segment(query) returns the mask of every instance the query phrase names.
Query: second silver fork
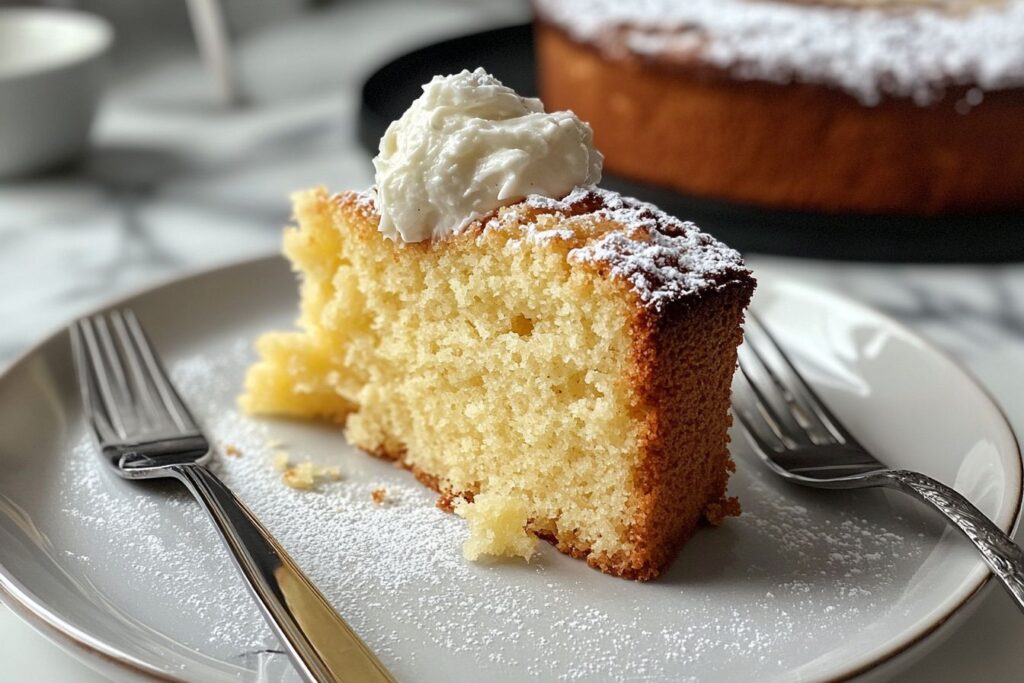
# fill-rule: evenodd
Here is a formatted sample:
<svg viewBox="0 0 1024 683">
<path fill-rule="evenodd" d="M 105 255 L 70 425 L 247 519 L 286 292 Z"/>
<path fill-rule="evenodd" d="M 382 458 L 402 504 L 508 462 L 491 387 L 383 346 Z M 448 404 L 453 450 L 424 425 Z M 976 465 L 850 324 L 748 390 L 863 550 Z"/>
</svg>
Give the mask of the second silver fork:
<svg viewBox="0 0 1024 683">
<path fill-rule="evenodd" d="M 756 452 L 770 469 L 788 481 L 816 488 L 840 489 L 883 487 L 905 492 L 937 509 L 974 544 L 995 575 L 1000 579 L 1019 607 L 1024 611 L 1024 551 L 1005 533 L 962 495 L 939 481 L 918 472 L 887 467 L 862 446 L 810 387 L 770 332 L 753 312 L 748 312 L 744 342 L 739 351 L 739 372 L 734 376 L 733 413 L 741 424 Z"/>
<path fill-rule="evenodd" d="M 330 681 L 393 681 L 390 674 L 332 607 L 270 533 L 221 481 L 205 467 L 211 456 L 208 440 L 173 386 L 161 362 L 133 312 L 126 310 L 80 320 L 71 327 L 72 344 L 86 415 L 91 424 L 104 461 L 118 476 L 129 479 L 175 478 L 183 483 L 205 509 L 271 627 L 285 646 L 298 672 L 305 680 L 323 683 Z"/>
</svg>

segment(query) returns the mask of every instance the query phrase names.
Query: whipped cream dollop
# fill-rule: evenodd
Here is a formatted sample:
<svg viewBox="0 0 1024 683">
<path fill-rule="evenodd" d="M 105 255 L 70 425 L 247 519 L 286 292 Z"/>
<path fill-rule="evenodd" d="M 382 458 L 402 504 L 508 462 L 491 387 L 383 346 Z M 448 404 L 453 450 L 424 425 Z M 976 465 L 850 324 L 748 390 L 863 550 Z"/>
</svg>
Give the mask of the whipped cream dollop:
<svg viewBox="0 0 1024 683">
<path fill-rule="evenodd" d="M 578 186 L 595 185 L 600 181 L 603 157 L 594 147 L 592 129 L 570 111 L 546 113 L 540 99 L 522 97 L 481 68 L 447 76 L 437 76 L 423 87 L 423 93 L 387 130 L 380 142 L 379 155 L 374 159 L 380 232 L 391 239 L 412 242 L 447 237 L 489 212 L 534 194 L 559 199 Z"/>
</svg>

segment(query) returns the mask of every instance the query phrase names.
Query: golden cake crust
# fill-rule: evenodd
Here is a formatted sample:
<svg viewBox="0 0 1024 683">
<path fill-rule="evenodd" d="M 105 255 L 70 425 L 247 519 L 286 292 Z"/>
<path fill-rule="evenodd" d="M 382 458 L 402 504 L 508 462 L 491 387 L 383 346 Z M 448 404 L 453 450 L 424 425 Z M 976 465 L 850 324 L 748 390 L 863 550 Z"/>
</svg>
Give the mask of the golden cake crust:
<svg viewBox="0 0 1024 683">
<path fill-rule="evenodd" d="M 1024 206 L 1024 138 L 1017 123 L 1024 117 L 1024 90 L 1017 87 L 986 92 L 981 102 L 971 85 L 950 85 L 941 99 L 923 106 L 908 97 L 886 97 L 873 106 L 865 106 L 851 94 L 823 84 L 779 83 L 733 78 L 727 70 L 684 55 L 642 55 L 626 50 L 610 50 L 572 38 L 566 31 L 540 17 L 535 25 L 540 91 L 544 100 L 552 109 L 571 109 L 591 124 L 607 169 L 622 176 L 669 187 L 698 196 L 797 210 L 922 215 L 955 212 L 1016 209 Z"/>
</svg>

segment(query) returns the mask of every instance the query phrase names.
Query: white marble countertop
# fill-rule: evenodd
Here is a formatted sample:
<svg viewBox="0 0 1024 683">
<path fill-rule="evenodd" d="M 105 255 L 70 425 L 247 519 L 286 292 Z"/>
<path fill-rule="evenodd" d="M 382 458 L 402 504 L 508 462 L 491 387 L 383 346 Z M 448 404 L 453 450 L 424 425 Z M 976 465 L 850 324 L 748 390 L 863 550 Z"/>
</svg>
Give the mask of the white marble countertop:
<svg viewBox="0 0 1024 683">
<path fill-rule="evenodd" d="M 359 84 L 374 65 L 408 47 L 472 29 L 509 23 L 527 16 L 524 4 L 495 1 L 445 0 L 428 4 L 406 0 L 390 2 L 345 2 L 268 25 L 243 37 L 237 46 L 249 106 L 226 111 L 215 104 L 212 85 L 186 41 L 164 41 L 144 58 L 123 60 L 103 104 L 89 157 L 81 167 L 33 180 L 0 184 L 0 293 L 0 367 L 46 333 L 102 301 L 182 273 L 275 251 L 288 210 L 287 193 L 316 183 L 339 189 L 369 185 L 372 168 L 353 138 Z M 842 291 L 890 313 L 956 356 L 994 394 L 1019 434 L 1024 434 L 1024 266 L 899 266 L 829 263 L 752 256 L 750 263 L 761 273 L 780 272 Z M 901 681 L 1018 680 L 1024 670 L 1024 618 L 998 588 L 944 645 L 899 676 Z M 0 680 L 102 681 L 0 606 Z"/>
</svg>

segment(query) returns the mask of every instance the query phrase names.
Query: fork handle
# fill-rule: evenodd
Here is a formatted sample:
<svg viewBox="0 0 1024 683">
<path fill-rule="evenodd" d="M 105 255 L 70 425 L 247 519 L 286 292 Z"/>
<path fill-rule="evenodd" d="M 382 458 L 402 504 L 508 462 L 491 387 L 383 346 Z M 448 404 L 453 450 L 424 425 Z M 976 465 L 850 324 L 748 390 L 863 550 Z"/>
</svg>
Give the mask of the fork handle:
<svg viewBox="0 0 1024 683">
<path fill-rule="evenodd" d="M 303 573 L 294 561 L 241 501 L 213 474 L 204 466 L 191 463 L 169 467 L 176 478 L 183 482 L 205 509 L 260 606 L 264 616 L 288 651 L 294 665 L 305 680 L 318 683 L 335 682 L 394 682 L 392 676 Z"/>
<path fill-rule="evenodd" d="M 883 485 L 903 491 L 933 506 L 945 515 L 977 548 L 986 562 L 1014 599 L 1020 609 L 1024 612 L 1024 550 L 968 500 L 953 489 L 923 474 L 906 470 L 890 470 L 879 474 L 884 478 Z"/>
</svg>

